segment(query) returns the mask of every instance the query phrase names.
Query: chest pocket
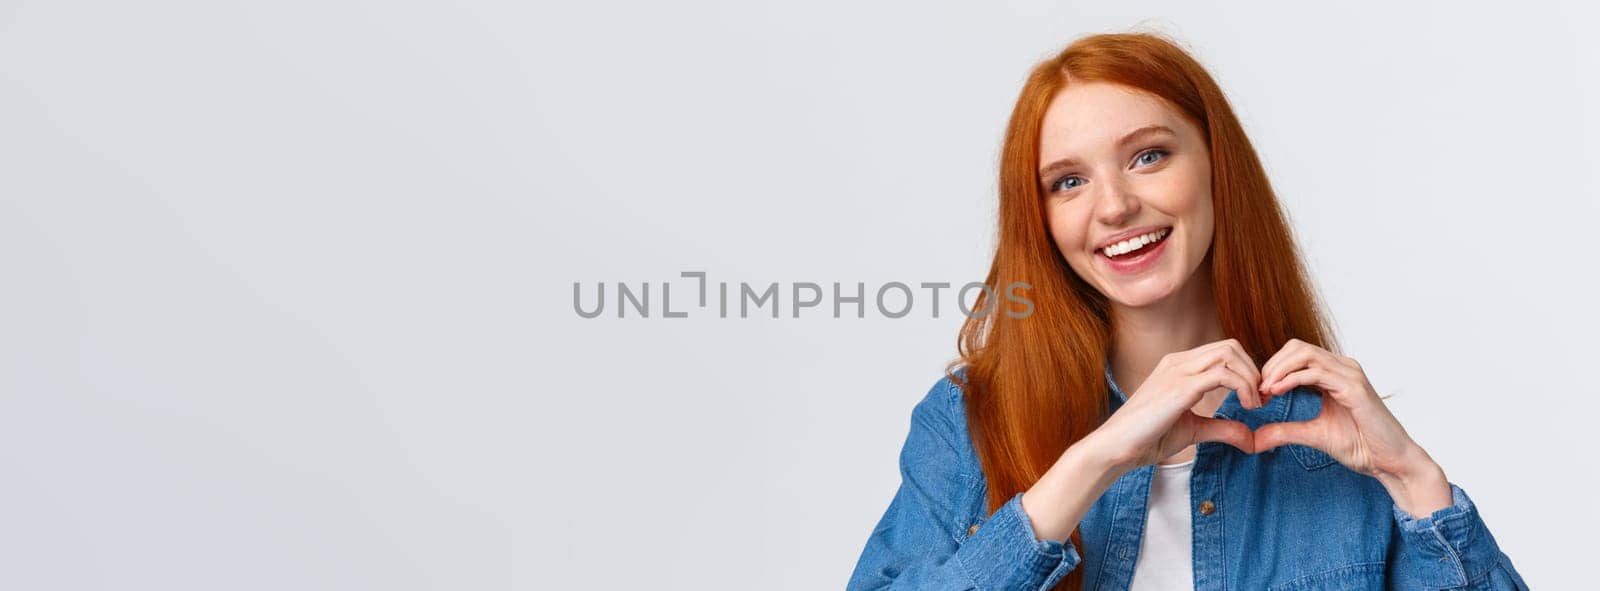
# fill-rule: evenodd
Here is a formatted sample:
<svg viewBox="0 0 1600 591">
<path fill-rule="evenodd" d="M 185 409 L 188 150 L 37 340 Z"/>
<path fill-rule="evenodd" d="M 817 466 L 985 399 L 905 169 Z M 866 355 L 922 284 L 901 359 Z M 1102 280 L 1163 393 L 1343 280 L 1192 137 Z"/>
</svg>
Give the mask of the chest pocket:
<svg viewBox="0 0 1600 591">
<path fill-rule="evenodd" d="M 1350 565 L 1302 577 L 1269 587 L 1269 591 L 1361 591 L 1384 588 L 1385 563 L 1374 562 Z"/>
<path fill-rule="evenodd" d="M 1302 387 L 1296 387 L 1289 395 L 1287 416 L 1279 419 L 1285 421 L 1309 421 L 1317 417 L 1321 412 L 1322 400 L 1321 396 Z M 1313 447 L 1296 444 L 1286 446 L 1301 466 L 1307 470 L 1318 470 L 1338 462 L 1328 454 Z"/>
<path fill-rule="evenodd" d="M 1309 470 L 1317 470 L 1338 462 L 1328 454 L 1320 450 L 1304 445 L 1294 444 L 1287 446 L 1304 469 Z"/>
</svg>

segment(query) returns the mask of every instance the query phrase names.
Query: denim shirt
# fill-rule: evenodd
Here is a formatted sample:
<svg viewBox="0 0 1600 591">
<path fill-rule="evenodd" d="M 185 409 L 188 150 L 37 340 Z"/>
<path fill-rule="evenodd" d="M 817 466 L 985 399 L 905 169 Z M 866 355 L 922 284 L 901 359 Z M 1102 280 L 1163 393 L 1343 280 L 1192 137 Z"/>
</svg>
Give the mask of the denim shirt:
<svg viewBox="0 0 1600 591">
<path fill-rule="evenodd" d="M 1246 454 L 1223 443 L 1199 442 L 1190 482 L 1195 590 L 1450 589 L 1527 589 L 1526 584 L 1496 542 L 1466 492 L 1451 482 L 1453 504 L 1418 519 L 1398 508 L 1377 479 L 1350 470 L 1325 453 L 1307 446 L 1288 445 L 1258 454 Z M 968 432 L 961 389 L 946 376 L 936 383 L 911 412 L 910 430 L 899 456 L 901 482 L 885 512 L 871 532 L 848 583 L 847 590 L 892 589 L 947 590 L 1049 590 L 1074 569 L 1084 570 L 1085 590 L 1128 589 L 1139 557 L 1154 466 L 1144 466 L 1125 473 L 1092 505 L 1080 523 L 1082 549 L 1069 541 L 1038 539 L 1017 493 L 991 514 L 986 509 L 987 485 Z M 1232 390 L 1213 416 L 1245 422 L 1252 430 L 1266 423 L 1310 420 L 1320 412 L 1320 394 L 1299 387 L 1258 409 L 1244 409 Z M 1127 399 L 1106 369 L 1112 413 Z"/>
</svg>

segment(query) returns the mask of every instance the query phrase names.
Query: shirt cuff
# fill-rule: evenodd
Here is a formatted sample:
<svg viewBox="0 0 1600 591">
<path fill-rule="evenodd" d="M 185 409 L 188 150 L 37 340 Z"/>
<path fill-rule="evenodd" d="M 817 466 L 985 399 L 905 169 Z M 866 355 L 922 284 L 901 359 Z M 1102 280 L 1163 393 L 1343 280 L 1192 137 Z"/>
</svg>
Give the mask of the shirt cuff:
<svg viewBox="0 0 1600 591">
<path fill-rule="evenodd" d="M 955 554 L 955 558 L 980 589 L 1024 589 L 1048 591 L 1080 563 L 1080 555 L 1071 541 L 1042 540 L 1038 538 L 1030 520 L 1021 505 L 1022 493 L 1017 493 L 1001 507 L 964 542 Z"/>
<path fill-rule="evenodd" d="M 1421 518 L 1415 518 L 1396 505 L 1393 512 L 1404 542 L 1404 551 L 1413 555 L 1416 565 L 1428 565 L 1418 575 L 1430 585 L 1445 587 L 1465 586 L 1486 576 L 1495 566 L 1501 554 L 1498 546 L 1481 519 L 1473 502 L 1459 486 L 1451 483 L 1452 504 Z"/>
</svg>

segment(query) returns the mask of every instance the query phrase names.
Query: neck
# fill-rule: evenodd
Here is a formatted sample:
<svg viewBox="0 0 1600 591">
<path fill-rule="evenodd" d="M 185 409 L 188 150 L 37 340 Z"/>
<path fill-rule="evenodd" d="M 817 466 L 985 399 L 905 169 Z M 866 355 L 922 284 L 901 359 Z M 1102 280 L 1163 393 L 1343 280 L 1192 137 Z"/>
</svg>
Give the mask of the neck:
<svg viewBox="0 0 1600 591">
<path fill-rule="evenodd" d="M 1112 304 L 1112 346 L 1110 354 L 1113 376 L 1123 392 L 1131 397 L 1163 356 L 1170 353 L 1183 351 L 1223 339 L 1224 334 L 1213 295 L 1209 269 L 1202 267 L 1180 291 L 1161 301 L 1135 308 Z"/>
</svg>

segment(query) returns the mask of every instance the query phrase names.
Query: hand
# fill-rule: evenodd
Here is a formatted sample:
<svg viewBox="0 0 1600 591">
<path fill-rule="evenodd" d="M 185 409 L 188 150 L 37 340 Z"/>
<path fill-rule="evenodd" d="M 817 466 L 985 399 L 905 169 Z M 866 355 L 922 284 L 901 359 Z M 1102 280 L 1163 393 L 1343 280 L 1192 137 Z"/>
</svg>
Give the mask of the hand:
<svg viewBox="0 0 1600 591">
<path fill-rule="evenodd" d="M 1360 365 L 1354 359 L 1334 354 L 1320 347 L 1296 339 L 1292 339 L 1263 365 L 1259 391 L 1268 398 L 1287 392 L 1299 386 L 1315 387 L 1323 392 L 1320 414 L 1310 421 L 1266 424 L 1254 432 L 1255 451 L 1265 451 L 1286 444 L 1301 444 L 1323 451 L 1351 470 L 1378 478 L 1401 508 L 1420 518 L 1451 504 L 1450 489 L 1441 469 L 1407 433 L 1374 390 Z"/>
<path fill-rule="evenodd" d="M 1252 360 L 1236 339 L 1226 339 L 1164 356 L 1150 375 L 1117 411 L 1086 438 L 1092 446 L 1106 454 L 1114 470 L 1121 472 L 1159 461 L 1197 443 L 1210 441 L 1227 443 L 1248 454 L 1255 451 L 1251 429 L 1242 422 L 1198 415 L 1190 409 L 1207 393 L 1221 386 L 1236 390 L 1241 399 L 1260 406 L 1256 385 L 1262 379 Z"/>
</svg>

